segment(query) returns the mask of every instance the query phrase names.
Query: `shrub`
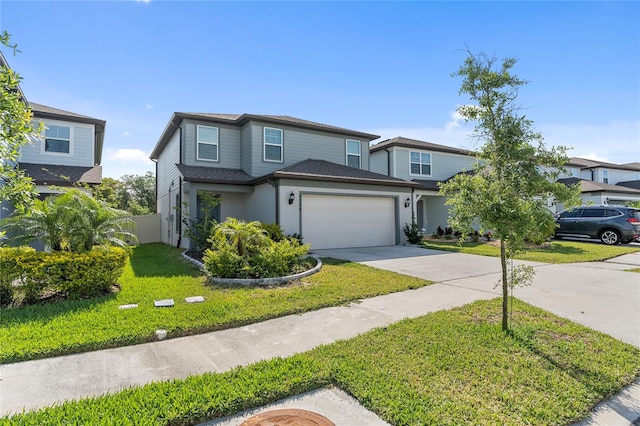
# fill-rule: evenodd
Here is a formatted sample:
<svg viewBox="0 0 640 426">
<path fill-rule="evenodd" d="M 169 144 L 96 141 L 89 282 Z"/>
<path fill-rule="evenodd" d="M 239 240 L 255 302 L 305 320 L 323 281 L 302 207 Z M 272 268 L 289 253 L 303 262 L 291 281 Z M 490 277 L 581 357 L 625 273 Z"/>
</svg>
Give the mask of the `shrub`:
<svg viewBox="0 0 640 426">
<path fill-rule="evenodd" d="M 283 240 L 287 237 L 284 234 L 282 228 L 278 224 L 274 223 L 269 224 L 261 223 L 261 227 L 266 231 L 266 235 L 273 241 L 278 242 Z"/>
<path fill-rule="evenodd" d="M 54 293 L 58 293 L 68 298 L 86 298 L 99 295 L 109 290 L 111 285 L 115 284 L 121 274 L 127 258 L 127 253 L 124 249 L 115 247 L 104 248 L 99 247 L 91 251 L 82 253 L 58 252 L 46 253 L 23 248 L 8 248 L 0 249 L 0 268 L 3 272 L 0 277 L 0 285 L 7 294 L 6 288 L 10 288 L 12 299 L 17 291 L 23 295 L 23 303 L 29 304 L 40 301 L 45 290 Z"/>
<path fill-rule="evenodd" d="M 284 236 L 279 226 L 274 224 L 264 225 L 258 222 L 251 222 L 247 223 L 234 218 L 230 218 L 214 227 L 212 236 L 209 240 L 212 248 L 205 251 L 203 259 L 206 272 L 213 276 L 227 278 L 255 278 L 274 277 L 288 275 L 292 272 L 299 258 L 308 252 L 308 246 L 300 244 L 299 240 Z M 282 239 L 277 241 L 269 237 L 269 234 Z"/>
<path fill-rule="evenodd" d="M 413 220 L 411 224 L 406 223 L 403 228 L 403 231 L 408 240 L 409 244 L 419 244 L 422 240 L 422 234 L 416 222 Z"/>
<path fill-rule="evenodd" d="M 438 227 L 436 232 L 438 236 L 443 236 L 445 232 L 442 228 L 443 227 L 439 226 Z"/>
</svg>

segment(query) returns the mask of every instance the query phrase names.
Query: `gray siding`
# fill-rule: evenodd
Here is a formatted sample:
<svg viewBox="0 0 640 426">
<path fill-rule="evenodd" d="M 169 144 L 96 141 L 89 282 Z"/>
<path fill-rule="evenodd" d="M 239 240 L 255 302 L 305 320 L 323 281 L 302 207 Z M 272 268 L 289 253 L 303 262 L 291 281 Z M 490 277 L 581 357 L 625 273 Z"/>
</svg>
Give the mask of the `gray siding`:
<svg viewBox="0 0 640 426">
<path fill-rule="evenodd" d="M 370 171 L 386 175 L 389 175 L 388 168 L 387 152 L 383 150 L 370 154 Z"/>
<path fill-rule="evenodd" d="M 441 180 L 445 180 L 458 173 L 464 170 L 472 170 L 475 161 L 475 157 L 422 150 L 413 150 L 402 148 L 394 148 L 394 154 L 396 172 L 395 177 L 407 180 L 418 179 Z M 431 176 L 410 175 L 410 151 L 417 151 L 431 154 Z"/>
<path fill-rule="evenodd" d="M 217 167 L 237 169 L 241 168 L 241 130 L 239 127 L 186 120 L 183 125 L 184 132 L 183 136 L 184 140 L 183 164 L 193 166 Z M 197 125 L 209 126 L 218 128 L 218 161 L 208 161 L 198 160 L 196 148 L 197 142 Z"/>
<path fill-rule="evenodd" d="M 241 135 L 241 166 L 243 171 L 250 175 L 252 174 L 252 170 L 251 166 L 252 162 L 252 157 L 253 153 L 251 147 L 251 124 L 247 124 L 242 128 Z"/>
<path fill-rule="evenodd" d="M 162 241 L 169 244 L 175 244 L 177 240 L 175 233 L 175 223 L 168 220 L 173 213 L 175 221 L 175 195 L 179 188 L 179 173 L 176 165 L 179 161 L 180 133 L 178 129 L 174 134 L 165 148 L 158 157 L 157 164 L 157 212 L 161 214 L 161 233 Z M 169 191 L 171 187 L 171 196 L 169 196 Z M 173 186 L 170 185 L 173 181 Z"/>
<path fill-rule="evenodd" d="M 51 164 L 71 166 L 94 166 L 94 140 L 95 130 L 93 125 L 50 120 L 42 120 L 46 125 L 51 124 L 67 126 L 71 127 L 71 155 L 64 155 L 48 153 L 44 153 L 44 138 L 37 140 L 33 143 L 22 147 L 19 162 L 39 164 Z"/>
<path fill-rule="evenodd" d="M 303 129 L 298 129 L 294 127 L 273 125 L 256 122 L 251 122 L 251 146 L 250 150 L 251 162 L 251 169 L 249 173 L 253 176 L 262 176 L 273 172 L 277 170 L 307 159 L 318 159 L 346 165 L 346 139 L 361 140 L 361 168 L 367 170 L 369 165 L 369 141 L 362 139 L 316 131 Z M 264 161 L 263 142 L 263 131 L 264 127 L 283 129 L 283 162 Z"/>
</svg>

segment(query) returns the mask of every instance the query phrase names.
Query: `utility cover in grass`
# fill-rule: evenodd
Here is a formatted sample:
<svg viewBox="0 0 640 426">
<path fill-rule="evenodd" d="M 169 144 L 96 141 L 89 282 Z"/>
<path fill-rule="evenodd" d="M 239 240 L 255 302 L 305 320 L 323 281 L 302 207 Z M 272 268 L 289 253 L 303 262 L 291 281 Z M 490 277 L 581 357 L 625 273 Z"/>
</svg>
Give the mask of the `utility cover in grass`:
<svg viewBox="0 0 640 426">
<path fill-rule="evenodd" d="M 154 306 L 157 307 L 173 307 L 174 305 L 174 300 L 172 299 L 164 299 L 162 300 L 155 300 L 154 302 Z"/>
<path fill-rule="evenodd" d="M 125 305 L 121 305 L 120 304 L 119 309 L 129 309 L 138 308 L 138 304 L 126 304 Z"/>
<path fill-rule="evenodd" d="M 188 303 L 195 303 L 204 302 L 205 300 L 203 296 L 194 296 L 190 297 L 186 297 L 185 300 Z"/>
</svg>

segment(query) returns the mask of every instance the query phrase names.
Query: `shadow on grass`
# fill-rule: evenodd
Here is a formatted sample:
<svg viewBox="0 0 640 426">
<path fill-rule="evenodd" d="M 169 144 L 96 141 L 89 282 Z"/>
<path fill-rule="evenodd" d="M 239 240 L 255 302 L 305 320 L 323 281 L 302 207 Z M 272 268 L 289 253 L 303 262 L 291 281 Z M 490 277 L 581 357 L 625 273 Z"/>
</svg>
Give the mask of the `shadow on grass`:
<svg viewBox="0 0 640 426">
<path fill-rule="evenodd" d="M 46 323 L 59 316 L 63 316 L 73 312 L 77 312 L 87 310 L 93 310 L 98 306 L 110 302 L 116 298 L 117 293 L 111 293 L 90 299 L 68 300 L 55 303 L 41 303 L 29 305 L 24 305 L 13 308 L 0 310 L 0 326 L 12 326 L 18 324 L 22 324 L 37 323 L 41 324 Z"/>
<path fill-rule="evenodd" d="M 556 254 L 571 255 L 575 255 L 584 254 L 588 252 L 582 248 L 573 246 L 564 245 L 557 243 L 550 243 L 549 246 L 543 247 L 532 247 L 526 248 L 526 252 L 551 253 Z"/>
<path fill-rule="evenodd" d="M 130 263 L 136 277 L 166 277 L 183 276 L 194 277 L 201 276 L 202 272 L 182 257 L 183 249 L 179 249 L 162 243 L 154 243 L 135 246 L 130 254 Z"/>
</svg>

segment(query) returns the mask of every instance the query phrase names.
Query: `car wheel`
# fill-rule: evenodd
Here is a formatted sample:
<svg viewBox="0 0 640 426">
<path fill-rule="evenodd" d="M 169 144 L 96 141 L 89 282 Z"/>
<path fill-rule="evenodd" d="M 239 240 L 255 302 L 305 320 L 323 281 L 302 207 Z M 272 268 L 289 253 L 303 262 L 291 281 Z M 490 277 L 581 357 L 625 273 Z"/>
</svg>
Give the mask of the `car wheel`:
<svg viewBox="0 0 640 426">
<path fill-rule="evenodd" d="M 607 229 L 602 232 L 600 236 L 600 239 L 604 244 L 609 245 L 614 245 L 619 243 L 621 238 L 617 231 L 611 229 Z"/>
</svg>

